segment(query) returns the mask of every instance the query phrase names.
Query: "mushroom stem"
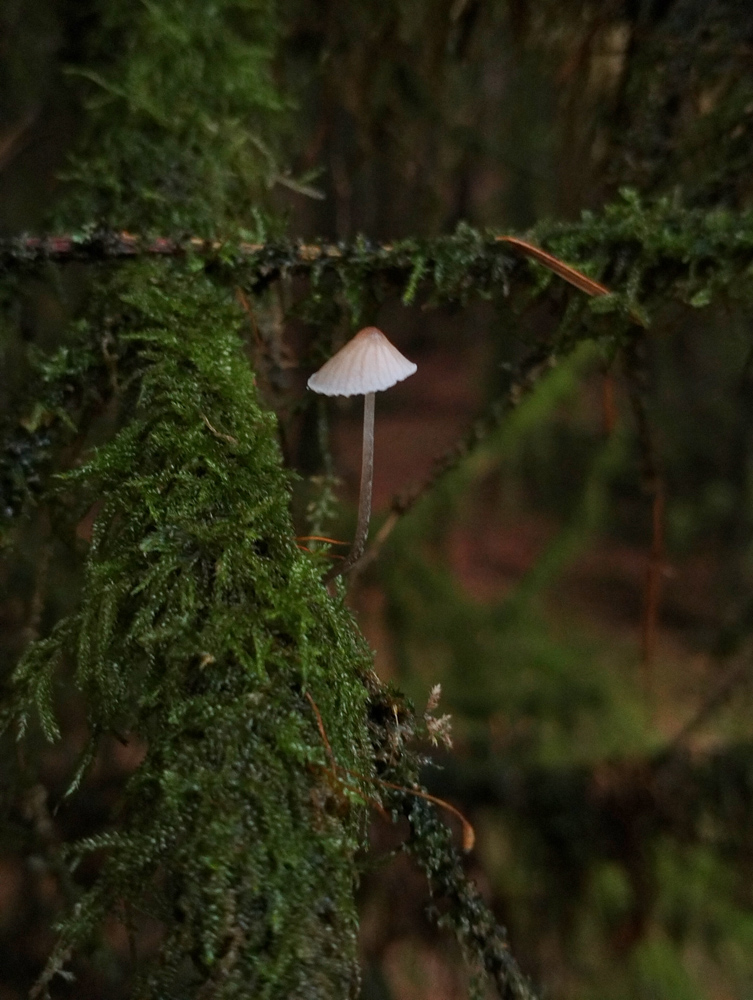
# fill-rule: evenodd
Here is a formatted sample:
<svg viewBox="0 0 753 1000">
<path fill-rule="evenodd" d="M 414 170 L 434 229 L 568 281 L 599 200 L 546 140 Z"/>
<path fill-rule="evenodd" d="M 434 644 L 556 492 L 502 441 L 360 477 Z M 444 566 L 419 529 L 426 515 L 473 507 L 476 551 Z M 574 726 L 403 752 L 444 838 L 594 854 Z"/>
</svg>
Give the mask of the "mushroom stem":
<svg viewBox="0 0 753 1000">
<path fill-rule="evenodd" d="M 368 533 L 371 511 L 374 459 L 374 433 L 375 391 L 364 394 L 364 415 L 362 457 L 362 464 L 356 532 L 351 548 L 346 559 L 337 566 L 332 568 L 325 576 L 325 581 L 346 573 L 360 558 L 364 551 Z"/>
<path fill-rule="evenodd" d="M 362 465 L 356 534 L 348 560 L 356 561 L 363 553 L 368 533 L 371 511 L 373 480 L 374 456 L 374 436 L 375 392 L 365 393 L 364 402 L 364 419 L 362 457 Z"/>
</svg>

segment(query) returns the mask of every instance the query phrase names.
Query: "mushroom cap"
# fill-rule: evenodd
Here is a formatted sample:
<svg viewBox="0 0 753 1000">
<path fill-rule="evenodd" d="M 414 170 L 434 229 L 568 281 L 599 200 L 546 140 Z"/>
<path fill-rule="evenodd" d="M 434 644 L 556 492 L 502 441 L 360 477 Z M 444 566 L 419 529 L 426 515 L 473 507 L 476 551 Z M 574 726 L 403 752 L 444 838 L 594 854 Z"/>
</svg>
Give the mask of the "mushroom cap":
<svg viewBox="0 0 753 1000">
<path fill-rule="evenodd" d="M 348 396 L 364 394 L 384 390 L 413 374 L 417 369 L 417 365 L 405 358 L 380 330 L 373 326 L 362 329 L 315 373 L 308 379 L 308 387 L 318 393 L 327 395 Z"/>
</svg>

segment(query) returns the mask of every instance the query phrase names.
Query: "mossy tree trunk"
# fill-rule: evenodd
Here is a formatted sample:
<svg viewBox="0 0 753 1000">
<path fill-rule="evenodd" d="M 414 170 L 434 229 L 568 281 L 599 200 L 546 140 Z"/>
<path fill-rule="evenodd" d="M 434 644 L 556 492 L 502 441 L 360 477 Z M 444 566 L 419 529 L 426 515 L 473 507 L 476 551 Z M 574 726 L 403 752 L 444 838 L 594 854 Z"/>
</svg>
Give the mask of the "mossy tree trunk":
<svg viewBox="0 0 753 1000">
<path fill-rule="evenodd" d="M 398 693 L 383 689 L 371 668 L 371 655 L 341 598 L 322 584 L 323 564 L 297 545 L 290 510 L 290 474 L 283 468 L 275 418 L 261 406 L 244 339 L 251 298 L 291 267 L 312 266 L 308 318 L 320 331 L 361 313 L 380 272 L 410 275 L 403 302 L 411 301 L 425 272 L 442 300 L 465 302 L 471 292 L 506 297 L 508 278 L 522 269 L 499 245 L 466 228 L 432 248 L 411 240 L 389 252 L 358 244 L 313 257 L 289 242 L 267 243 L 283 230 L 267 202 L 271 187 L 293 183 L 276 165 L 287 106 L 270 72 L 279 28 L 272 0 L 151 0 L 132 4 L 93 2 L 72 70 L 88 108 L 50 228 L 64 233 L 72 256 L 90 263 L 77 278 L 79 306 L 62 349 L 42 360 L 38 394 L 11 423 L 0 462 L 3 508 L 12 524 L 40 497 L 53 524 L 69 533 L 93 520 L 76 608 L 54 623 L 36 613 L 32 641 L 15 672 L 0 721 L 20 734 L 24 753 L 39 730 L 49 741 L 60 739 L 70 693 L 85 710 L 89 736 L 77 767 L 71 766 L 69 795 L 77 795 L 108 738 L 124 742 L 143 757 L 95 835 L 60 846 L 50 834 L 46 859 L 67 896 L 55 944 L 33 992 L 45 996 L 66 977 L 103 962 L 100 945 L 119 923 L 130 944 L 130 962 L 112 979 L 142 998 L 346 998 L 358 993 L 355 892 L 369 804 L 408 820 L 406 847 L 424 871 L 433 894 L 449 902 L 440 922 L 455 931 L 480 995 L 488 974 L 506 999 L 534 997 L 488 909 L 464 874 L 449 831 L 417 783 L 421 760 L 410 741 L 432 735 L 430 714 L 419 720 Z M 1 248 L 0 305 L 13 301 L 23 269 L 46 266 L 45 254 L 22 238 Z M 125 263 L 111 252 L 127 243 L 171 252 Z M 429 486 L 457 463 L 480 438 L 476 433 L 454 456 L 440 462 Z M 38 827 L 54 828 L 36 784 Z M 519 385 L 529 386 L 542 364 L 524 364 Z M 33 767 L 21 760 L 22 781 L 34 784 Z M 252 261 L 247 244 L 268 244 Z"/>
<path fill-rule="evenodd" d="M 77 846 L 77 854 L 105 847 L 107 856 L 94 888 L 83 895 L 63 923 L 59 941 L 40 984 L 45 985 L 79 947 L 94 941 L 106 918 L 114 914 L 126 923 L 143 911 L 160 920 L 163 930 L 157 958 L 143 971 L 139 995 L 310 997 L 349 996 L 356 987 L 355 855 L 364 838 L 364 798 L 351 780 L 346 789 L 333 777 L 313 705 L 318 707 L 337 763 L 365 776 L 372 768 L 366 721 L 366 678 L 371 658 L 341 601 L 327 595 L 314 564 L 297 548 L 290 519 L 288 478 L 281 465 L 273 417 L 261 409 L 240 337 L 241 316 L 229 293 L 182 265 L 131 265 L 101 287 L 86 323 L 86 335 L 116 328 L 123 353 L 127 418 L 117 436 L 68 477 L 65 486 L 82 510 L 97 506 L 80 610 L 30 649 L 16 672 L 23 727 L 37 710 L 49 739 L 58 737 L 53 694 L 61 665 L 69 664 L 75 684 L 85 697 L 94 756 L 98 735 L 116 732 L 144 742 L 147 755 L 126 788 L 119 828 Z"/>
<path fill-rule="evenodd" d="M 145 758 L 129 781 L 113 828 L 75 847 L 76 857 L 102 848 L 104 859 L 93 887 L 77 891 L 36 991 L 41 992 L 99 937 L 108 918 L 122 921 L 132 938 L 139 997 L 346 997 L 357 992 L 355 857 L 365 837 L 366 800 L 356 779 L 339 781 L 327 753 L 359 776 L 372 773 L 365 680 L 371 657 L 340 598 L 330 597 L 313 562 L 295 545 L 288 474 L 282 469 L 275 419 L 261 408 L 243 342 L 244 315 L 230 288 L 207 277 L 201 263 L 164 261 L 125 266 L 94 281 L 65 356 L 68 367 L 94 359 L 105 340 L 120 422 L 118 433 L 65 479 L 56 496 L 80 512 L 96 511 L 79 609 L 29 648 L 15 674 L 15 714 L 23 732 L 40 720 L 46 737 L 57 739 L 56 692 L 62 677 L 71 679 L 85 701 L 91 739 L 73 786 L 96 755 L 99 739 L 113 733 L 145 747 Z M 270 219 L 263 193 L 275 170 L 271 150 L 284 103 L 269 73 L 276 27 L 273 5 L 242 0 L 205 4 L 161 0 L 146 4 L 101 4 L 86 64 L 73 68 L 90 90 L 88 113 L 55 222 L 73 230 L 92 223 L 112 229 L 227 236 Z M 159 944 L 140 957 L 137 927 L 143 913 L 160 921 Z"/>
</svg>

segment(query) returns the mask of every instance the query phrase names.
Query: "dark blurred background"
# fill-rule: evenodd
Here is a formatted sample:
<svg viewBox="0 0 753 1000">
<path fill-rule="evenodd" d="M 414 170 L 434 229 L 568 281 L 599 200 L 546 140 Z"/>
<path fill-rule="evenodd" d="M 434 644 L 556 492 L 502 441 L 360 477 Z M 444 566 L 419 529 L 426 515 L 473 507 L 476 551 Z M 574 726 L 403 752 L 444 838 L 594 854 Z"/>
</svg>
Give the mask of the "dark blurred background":
<svg viewBox="0 0 753 1000">
<path fill-rule="evenodd" d="M 643 356 L 644 403 L 664 499 L 658 538 L 656 492 L 647 487 L 634 408 L 619 364 L 606 375 L 594 352 L 580 351 L 558 368 L 482 448 L 404 520 L 350 594 L 359 621 L 375 649 L 377 671 L 403 688 L 421 709 L 435 683 L 442 683 L 440 710 L 453 714 L 454 745 L 425 776 L 431 790 L 455 803 L 477 828 L 478 844 L 467 866 L 510 934 L 512 950 L 548 997 L 584 1000 L 742 1000 L 753 995 L 753 726 L 751 719 L 753 337 L 747 307 L 721 299 L 700 310 L 674 305 L 656 311 Z M 450 233 L 460 223 L 518 233 L 546 218 L 572 220 L 617 198 L 622 187 L 698 209 L 745 211 L 753 191 L 753 7 L 745 0 L 289 0 L 281 4 L 277 75 L 295 105 L 282 143 L 292 170 L 272 192 L 289 234 L 303 238 L 388 240 Z M 370 315 L 419 366 L 417 375 L 378 400 L 375 505 L 377 525 L 394 493 L 422 477 L 499 390 L 505 367 L 556 326 L 557 314 L 544 303 L 523 311 L 515 323 L 481 300 L 456 310 L 402 306 L 398 289 Z M 65 72 L 85 45 L 99 8 L 83 0 L 0 0 L 0 236 L 44 226 L 83 116 L 78 82 Z M 40 784 L 21 790 L 0 822 L 0 1000 L 23 996 L 48 950 L 64 886 L 44 862 L 55 841 L 93 831 L 103 822 L 139 752 L 112 743 L 101 754 L 85 794 L 59 805 L 78 750 L 73 700 L 71 736 L 39 757 Z M 466 995 L 461 958 L 426 918 L 426 885 L 397 849 L 401 833 L 376 819 L 362 887 L 364 991 L 369 1000 L 448 1000 Z M 286 458 L 300 474 L 295 500 L 301 535 L 313 524 L 340 539 L 352 533 L 360 456 L 360 413 L 349 403 L 331 407 L 329 462 L 322 465 L 315 411 L 302 390 L 310 368 L 296 366 L 307 341 L 298 283 L 272 287 L 258 308 L 261 323 L 279 327 L 287 351 L 267 398 L 278 409 Z M 87 524 L 76 539 L 51 542 L 40 517 L 21 528 L 2 568 L 2 649 L 8 669 L 29 636 L 41 633 L 74 602 Z M 3 324 L 1 404 L 13 405 L 27 376 L 30 352 L 58 344 L 85 278 L 73 270 L 20 284 Z M 112 931 L 85 994 L 116 996 L 125 945 Z M 328 481 L 342 503 L 331 512 L 306 510 Z M 647 579 L 653 581 L 656 623 L 646 625 Z"/>
</svg>

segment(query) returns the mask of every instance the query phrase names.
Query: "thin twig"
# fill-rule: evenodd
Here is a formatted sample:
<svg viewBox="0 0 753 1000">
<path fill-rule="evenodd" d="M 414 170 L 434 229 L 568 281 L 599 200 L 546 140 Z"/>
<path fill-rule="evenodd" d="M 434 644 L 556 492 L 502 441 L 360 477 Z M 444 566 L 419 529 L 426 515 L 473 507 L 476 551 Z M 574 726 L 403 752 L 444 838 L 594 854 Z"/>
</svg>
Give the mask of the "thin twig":
<svg viewBox="0 0 753 1000">
<path fill-rule="evenodd" d="M 533 259 L 575 287 L 591 296 L 601 296 L 610 294 L 610 289 L 540 248 L 522 239 L 507 235 L 496 236 L 496 241 L 507 243 L 525 255 Z"/>
<path fill-rule="evenodd" d="M 306 691 L 305 696 L 309 702 L 314 712 L 320 735 L 333 771 L 335 772 L 338 766 L 333 753 L 326 731 L 320 711 L 310 692 Z"/>
<path fill-rule="evenodd" d="M 296 536 L 296 541 L 319 541 L 337 545 L 345 545 L 350 544 L 347 542 L 330 538 L 326 536 L 314 535 L 302 535 L 300 536 Z"/>
<path fill-rule="evenodd" d="M 753 667 L 750 656 L 735 664 L 714 687 L 702 703 L 694 715 L 680 729 L 671 740 L 667 748 L 670 755 L 675 754 L 687 744 L 688 739 L 710 719 L 732 696 L 740 684 L 750 677 Z"/>
<path fill-rule="evenodd" d="M 202 412 L 200 415 L 203 421 L 212 434 L 217 438 L 234 445 L 238 445 L 238 440 L 230 435 L 221 432 L 214 428 L 206 416 Z"/>
<path fill-rule="evenodd" d="M 261 349 L 263 346 L 263 341 L 255 313 L 245 293 L 242 288 L 236 287 L 235 291 L 236 299 L 241 307 L 249 318 L 249 322 L 255 337 L 257 348 Z"/>
<path fill-rule="evenodd" d="M 371 781 L 383 787 L 400 792 L 402 794 L 413 795 L 438 806 L 456 816 L 462 824 L 462 839 L 463 849 L 466 853 L 472 851 L 475 844 L 475 832 L 473 826 L 459 810 L 446 801 L 422 790 L 414 789 L 374 777 L 369 778 L 343 767 L 348 774 L 361 780 Z"/>
<path fill-rule="evenodd" d="M 592 297 L 597 297 L 611 294 L 611 290 L 560 259 L 529 242 L 513 236 L 504 235 L 496 237 L 496 241 L 505 242 L 551 271 L 570 284 Z M 645 320 L 632 309 L 629 314 L 632 321 L 638 325 L 645 327 Z"/>
</svg>

